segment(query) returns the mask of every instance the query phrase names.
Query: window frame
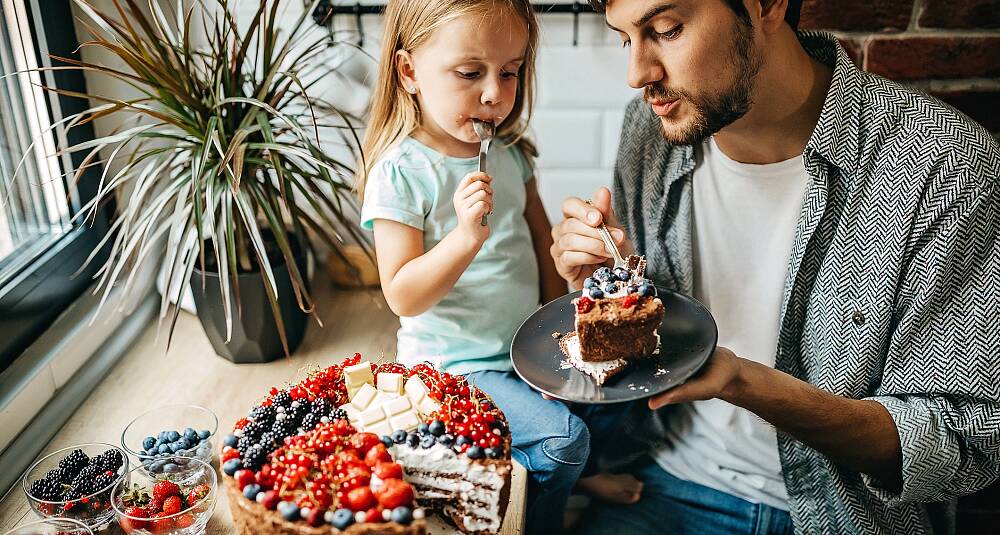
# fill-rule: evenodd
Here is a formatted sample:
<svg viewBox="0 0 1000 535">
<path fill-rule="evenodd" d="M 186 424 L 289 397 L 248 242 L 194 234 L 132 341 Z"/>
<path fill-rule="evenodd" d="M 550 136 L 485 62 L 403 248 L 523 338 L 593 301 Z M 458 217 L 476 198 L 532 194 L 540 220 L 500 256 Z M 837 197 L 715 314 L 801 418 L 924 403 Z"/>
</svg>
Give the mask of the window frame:
<svg viewBox="0 0 1000 535">
<path fill-rule="evenodd" d="M 0 372 L 8 368 L 24 350 L 40 336 L 93 282 L 94 275 L 107 258 L 107 246 L 84 267 L 86 260 L 109 231 L 113 203 L 108 202 L 98 210 L 95 219 L 76 224 L 4 281 L 0 281 Z M 20 0 L 26 10 L 37 63 L 42 68 L 62 65 L 50 59 L 49 54 L 79 60 L 78 45 L 70 4 L 71 0 Z M 81 112 L 89 107 L 88 101 L 45 91 L 50 122 L 54 123 L 69 115 Z M 86 94 L 86 83 L 82 72 L 74 69 L 42 71 L 41 75 L 44 85 Z M 100 175 L 100 166 L 92 166 L 83 173 L 76 185 L 76 195 L 70 201 L 71 213 L 96 196 Z M 91 122 L 68 131 L 61 127 L 53 131 L 57 149 L 94 139 L 95 134 Z M 65 173 L 81 165 L 86 153 L 78 152 L 60 158 L 60 172 Z"/>
</svg>

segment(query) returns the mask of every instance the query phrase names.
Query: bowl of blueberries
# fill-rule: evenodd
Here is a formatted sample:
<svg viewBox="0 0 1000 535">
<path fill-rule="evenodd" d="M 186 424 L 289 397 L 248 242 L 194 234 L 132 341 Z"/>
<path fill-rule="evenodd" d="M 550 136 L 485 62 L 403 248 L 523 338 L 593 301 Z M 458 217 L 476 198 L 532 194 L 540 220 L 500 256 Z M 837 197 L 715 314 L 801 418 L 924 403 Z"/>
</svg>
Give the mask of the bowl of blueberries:
<svg viewBox="0 0 1000 535">
<path fill-rule="evenodd" d="M 124 450 L 110 444 L 88 443 L 63 448 L 41 458 L 26 471 L 22 479 L 22 486 L 32 510 L 41 518 L 68 519 L 80 522 L 92 529 L 102 529 L 112 521 L 114 514 L 110 502 L 111 488 L 117 483 L 128 478 L 130 466 Z"/>
<path fill-rule="evenodd" d="M 218 417 L 209 409 L 196 405 L 181 404 L 164 406 L 152 409 L 138 416 L 127 425 L 122 434 L 121 441 L 122 445 L 127 452 L 139 459 L 140 468 L 152 476 L 167 474 L 183 475 L 186 471 L 191 459 L 197 459 L 208 464 L 212 463 L 214 452 L 212 441 L 218 427 Z"/>
</svg>

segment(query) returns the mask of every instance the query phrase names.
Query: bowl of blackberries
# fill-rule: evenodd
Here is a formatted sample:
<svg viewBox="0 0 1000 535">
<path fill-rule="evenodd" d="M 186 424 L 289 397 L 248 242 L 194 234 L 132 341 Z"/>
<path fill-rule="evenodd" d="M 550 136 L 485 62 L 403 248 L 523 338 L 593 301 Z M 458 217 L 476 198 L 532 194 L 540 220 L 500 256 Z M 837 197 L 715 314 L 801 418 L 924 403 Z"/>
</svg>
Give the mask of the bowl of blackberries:
<svg viewBox="0 0 1000 535">
<path fill-rule="evenodd" d="M 152 474 L 140 465 L 133 470 L 129 479 L 114 487 L 112 494 L 112 504 L 119 524 L 126 534 L 143 535 L 150 533 L 165 535 L 192 535 L 204 533 L 216 505 L 218 481 L 215 468 L 197 459 L 190 459 L 184 473 Z"/>
<path fill-rule="evenodd" d="M 185 472 L 191 459 L 197 459 L 211 465 L 214 453 L 211 441 L 217 430 L 218 420 L 215 414 L 209 409 L 196 405 L 169 405 L 152 409 L 135 418 L 123 431 L 121 442 L 126 451 L 139 459 L 140 468 L 153 475 L 166 474 L 181 474 Z"/>
<path fill-rule="evenodd" d="M 111 490 L 116 483 L 127 480 L 130 468 L 126 454 L 123 450 L 110 444 L 92 443 L 73 446 L 55 451 L 36 462 L 26 472 L 22 480 L 22 487 L 33 510 L 42 518 L 67 518 L 80 521 L 93 529 L 101 529 L 110 523 L 114 515 L 110 502 Z"/>
</svg>

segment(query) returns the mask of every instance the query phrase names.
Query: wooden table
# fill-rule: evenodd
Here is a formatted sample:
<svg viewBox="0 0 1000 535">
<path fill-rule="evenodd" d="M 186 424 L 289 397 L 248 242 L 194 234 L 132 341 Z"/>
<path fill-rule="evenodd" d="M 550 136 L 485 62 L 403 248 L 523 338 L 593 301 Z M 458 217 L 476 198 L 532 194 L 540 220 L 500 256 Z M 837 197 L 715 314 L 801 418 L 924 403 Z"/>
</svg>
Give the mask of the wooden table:
<svg viewBox="0 0 1000 535">
<path fill-rule="evenodd" d="M 371 361 L 389 361 L 394 353 L 398 320 L 386 306 L 379 290 L 335 290 L 320 279 L 315 289 L 323 325 L 310 324 L 304 343 L 293 357 L 264 364 L 233 364 L 215 355 L 196 316 L 181 312 L 170 351 L 165 353 L 165 330 L 157 340 L 156 324 L 151 325 L 128 353 L 77 410 L 47 446 L 44 454 L 77 443 L 102 442 L 118 445 L 123 428 L 137 415 L 157 406 L 180 403 L 194 403 L 210 408 L 219 416 L 220 430 L 228 428 L 266 394 L 268 388 L 295 382 L 304 377 L 309 368 L 330 366 L 359 351 Z M 511 497 L 501 533 L 513 535 L 523 532 L 526 471 L 514 462 Z M 36 518 L 22 491 L 16 487 L 0 504 L 0 533 Z M 216 510 L 208 526 L 209 534 L 235 534 L 226 493 L 220 492 Z M 439 519 L 432 519 L 429 531 L 435 535 L 457 531 Z"/>
</svg>

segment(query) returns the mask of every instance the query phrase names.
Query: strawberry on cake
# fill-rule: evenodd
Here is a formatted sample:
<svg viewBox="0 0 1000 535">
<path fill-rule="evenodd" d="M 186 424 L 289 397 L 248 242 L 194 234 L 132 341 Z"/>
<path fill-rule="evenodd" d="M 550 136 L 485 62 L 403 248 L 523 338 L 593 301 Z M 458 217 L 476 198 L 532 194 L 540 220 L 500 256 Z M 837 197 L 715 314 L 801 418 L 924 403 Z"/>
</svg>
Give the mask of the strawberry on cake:
<svg viewBox="0 0 1000 535">
<path fill-rule="evenodd" d="M 602 267 L 585 280 L 582 295 L 575 300 L 575 330 L 559 338 L 559 346 L 567 358 L 567 364 L 591 376 L 599 385 L 626 368 L 631 361 L 651 355 L 658 351 L 660 341 L 657 332 L 664 315 L 664 308 L 652 282 L 644 278 L 646 260 L 633 254 L 627 258 L 627 269 Z"/>
<path fill-rule="evenodd" d="M 288 534 L 365 533 L 426 534 L 426 514 L 440 513 L 464 533 L 488 535 L 499 532 L 508 499 L 511 472 L 510 437 L 504 416 L 486 395 L 460 377 L 441 372 L 422 364 L 409 369 L 399 364 L 374 365 L 355 355 L 341 363 L 316 372 L 287 390 L 272 388 L 268 397 L 236 423 L 233 434 L 226 438 L 221 459 L 234 520 L 241 534 Z"/>
</svg>

